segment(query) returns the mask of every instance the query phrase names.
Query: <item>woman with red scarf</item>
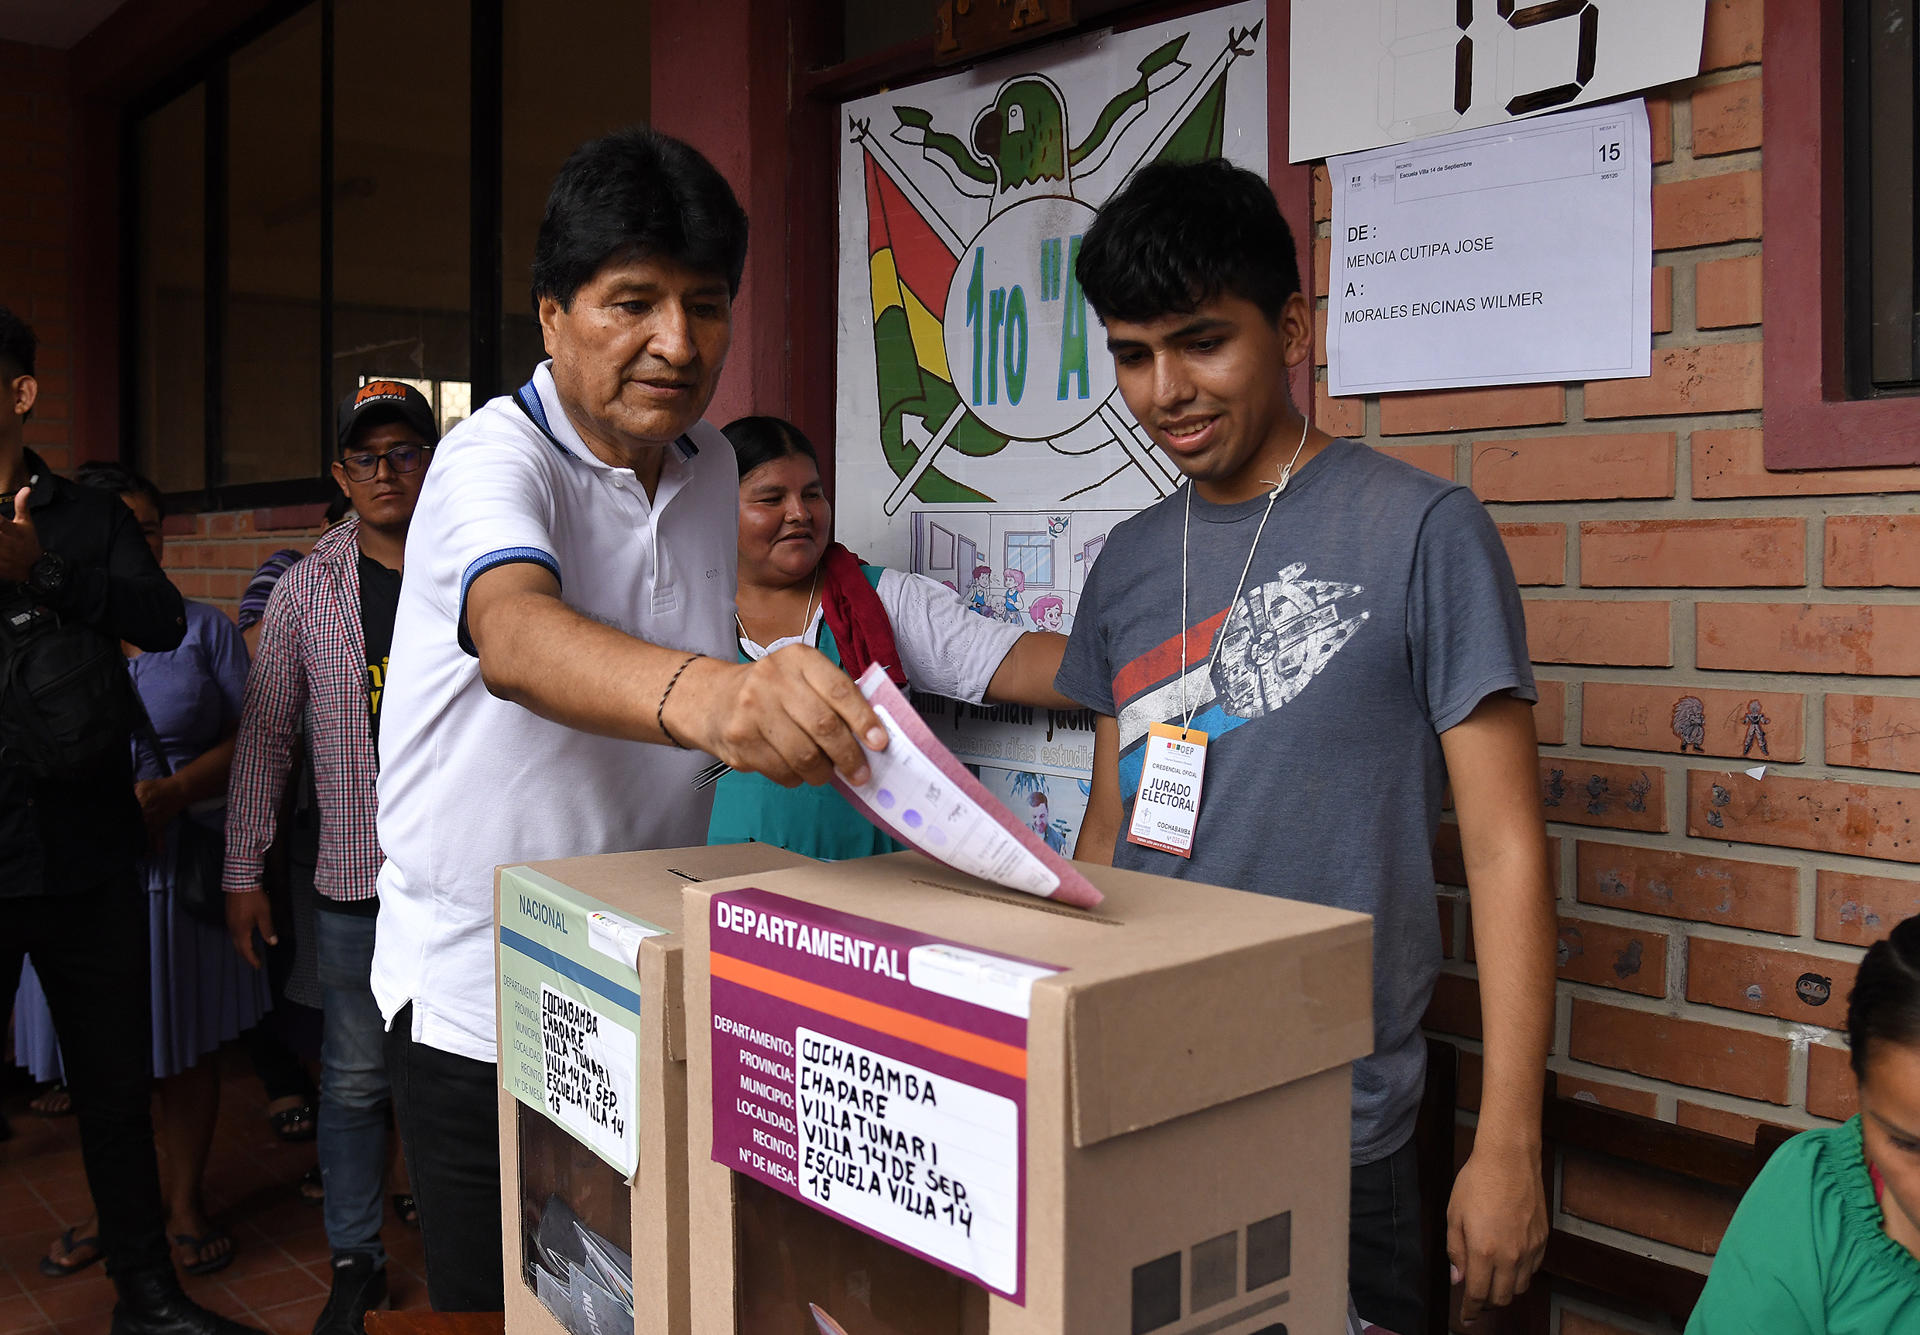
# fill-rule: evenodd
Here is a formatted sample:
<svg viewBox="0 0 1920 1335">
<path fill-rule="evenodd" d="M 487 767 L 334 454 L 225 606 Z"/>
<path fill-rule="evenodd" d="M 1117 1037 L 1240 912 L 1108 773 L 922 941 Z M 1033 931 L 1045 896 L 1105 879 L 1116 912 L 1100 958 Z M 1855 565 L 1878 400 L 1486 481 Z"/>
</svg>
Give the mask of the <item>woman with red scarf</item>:
<svg viewBox="0 0 1920 1335">
<path fill-rule="evenodd" d="M 812 645 L 857 678 L 873 662 L 882 665 L 896 685 L 965 700 L 1072 709 L 1079 707 L 1052 687 L 1067 638 L 971 613 L 955 591 L 928 578 L 864 564 L 843 546 L 828 539 L 832 516 L 820 479 L 815 448 L 795 426 L 776 417 L 743 417 L 725 428 L 739 467 L 738 634 L 742 661 L 754 661 L 791 643 Z M 893 851 L 901 847 L 859 815 L 831 786 L 783 788 L 760 775 L 730 772 L 718 780 L 709 843 L 765 842 L 816 858 L 836 860 Z"/>
</svg>

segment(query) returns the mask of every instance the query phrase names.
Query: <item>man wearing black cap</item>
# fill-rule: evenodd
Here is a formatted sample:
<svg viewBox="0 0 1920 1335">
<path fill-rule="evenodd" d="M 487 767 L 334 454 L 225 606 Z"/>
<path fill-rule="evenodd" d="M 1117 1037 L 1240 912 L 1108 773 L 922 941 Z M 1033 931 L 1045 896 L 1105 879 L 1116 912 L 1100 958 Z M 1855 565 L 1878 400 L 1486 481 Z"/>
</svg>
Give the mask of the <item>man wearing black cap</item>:
<svg viewBox="0 0 1920 1335">
<path fill-rule="evenodd" d="M 369 984 L 378 901 L 375 883 L 382 859 L 376 831 L 375 787 L 380 711 L 400 589 L 406 536 L 438 434 L 431 407 L 419 391 L 401 382 L 374 379 L 343 399 L 338 412 L 338 456 L 330 471 L 358 515 L 328 532 L 280 581 L 266 607 L 239 728 L 229 796 L 225 884 L 229 924 L 237 950 L 258 968 L 257 938 L 277 940 L 261 873 L 304 718 L 323 831 L 314 881 L 320 896 L 316 928 L 324 1017 L 318 1151 L 325 1189 L 324 1217 L 332 1258 L 332 1294 L 314 1328 L 316 1335 L 362 1335 L 364 1313 L 386 1299 L 385 1253 L 380 1240 L 390 1089 L 382 1054 L 384 1026 Z"/>
</svg>

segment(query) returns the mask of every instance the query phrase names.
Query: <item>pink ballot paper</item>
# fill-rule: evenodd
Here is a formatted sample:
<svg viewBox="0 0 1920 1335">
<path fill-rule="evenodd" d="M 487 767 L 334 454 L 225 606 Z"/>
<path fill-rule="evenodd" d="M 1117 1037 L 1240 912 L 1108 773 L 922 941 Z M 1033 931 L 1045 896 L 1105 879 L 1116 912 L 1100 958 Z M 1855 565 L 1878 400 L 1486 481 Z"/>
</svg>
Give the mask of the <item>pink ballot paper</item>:
<svg viewBox="0 0 1920 1335">
<path fill-rule="evenodd" d="M 877 827 L 933 859 L 995 884 L 1080 907 L 1095 907 L 1103 901 L 1103 894 L 1065 859 L 1058 856 L 998 802 L 937 739 L 881 668 L 874 664 L 857 681 L 862 692 L 881 719 L 890 739 L 885 752 L 866 752 L 870 773 L 867 783 L 855 788 L 836 772 L 832 784 Z"/>
</svg>

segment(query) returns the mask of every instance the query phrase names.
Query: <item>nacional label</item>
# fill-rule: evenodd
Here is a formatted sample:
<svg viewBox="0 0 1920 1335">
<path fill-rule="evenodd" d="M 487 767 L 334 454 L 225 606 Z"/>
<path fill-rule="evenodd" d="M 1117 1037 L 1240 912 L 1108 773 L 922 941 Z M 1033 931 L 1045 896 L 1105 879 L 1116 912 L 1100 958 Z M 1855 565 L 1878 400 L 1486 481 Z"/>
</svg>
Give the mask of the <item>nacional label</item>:
<svg viewBox="0 0 1920 1335">
<path fill-rule="evenodd" d="M 501 869 L 497 1000 L 501 1025 L 498 1060 L 502 1085 L 521 1103 L 544 1114 L 629 1179 L 638 1162 L 640 982 L 636 966 L 640 941 L 665 929 L 632 918 L 527 866 Z"/>
</svg>

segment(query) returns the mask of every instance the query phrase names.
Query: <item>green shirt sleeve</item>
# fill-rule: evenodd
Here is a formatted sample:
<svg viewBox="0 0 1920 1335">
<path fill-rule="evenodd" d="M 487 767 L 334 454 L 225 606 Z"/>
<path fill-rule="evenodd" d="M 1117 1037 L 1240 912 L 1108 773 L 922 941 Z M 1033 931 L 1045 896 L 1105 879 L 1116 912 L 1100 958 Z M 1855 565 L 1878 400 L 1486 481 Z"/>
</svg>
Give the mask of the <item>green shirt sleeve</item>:
<svg viewBox="0 0 1920 1335">
<path fill-rule="evenodd" d="M 1836 1221 L 1818 1183 L 1823 1131 L 1800 1135 L 1780 1147 L 1743 1198 L 1716 1255 L 1705 1290 L 1686 1328 L 1686 1335 L 1823 1335 L 1827 1332 L 1824 1265 L 1835 1240 Z"/>
</svg>

